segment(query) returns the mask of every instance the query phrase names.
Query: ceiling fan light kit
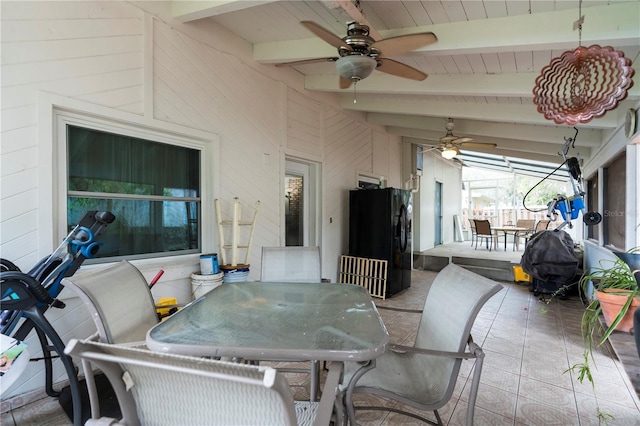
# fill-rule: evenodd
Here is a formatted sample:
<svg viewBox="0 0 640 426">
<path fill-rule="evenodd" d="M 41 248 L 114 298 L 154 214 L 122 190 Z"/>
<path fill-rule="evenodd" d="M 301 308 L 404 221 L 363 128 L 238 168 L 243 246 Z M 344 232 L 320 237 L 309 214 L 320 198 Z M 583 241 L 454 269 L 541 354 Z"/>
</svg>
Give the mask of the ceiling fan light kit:
<svg viewBox="0 0 640 426">
<path fill-rule="evenodd" d="M 354 55 L 350 55 L 339 58 L 336 62 L 336 68 L 341 77 L 342 77 L 353 82 L 357 82 L 371 75 L 371 73 L 375 70 L 377 63 L 375 59 L 367 56 Z"/>
<path fill-rule="evenodd" d="M 452 159 L 458 155 L 460 154 L 460 152 L 458 148 L 454 146 L 452 146 L 444 149 L 441 153 L 442 157 L 446 159 Z"/>
</svg>

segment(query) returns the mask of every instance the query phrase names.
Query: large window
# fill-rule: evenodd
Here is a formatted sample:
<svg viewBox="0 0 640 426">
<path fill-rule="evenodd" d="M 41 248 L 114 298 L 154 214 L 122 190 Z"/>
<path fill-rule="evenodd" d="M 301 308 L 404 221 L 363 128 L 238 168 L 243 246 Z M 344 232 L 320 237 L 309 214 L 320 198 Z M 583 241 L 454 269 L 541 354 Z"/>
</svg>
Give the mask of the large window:
<svg viewBox="0 0 640 426">
<path fill-rule="evenodd" d="M 70 230 L 88 210 L 111 211 L 117 218 L 102 238 L 103 245 L 97 257 L 149 257 L 163 255 L 194 253 L 200 251 L 201 231 L 201 213 L 200 150 L 188 147 L 175 145 L 67 124 L 67 224 Z"/>
</svg>

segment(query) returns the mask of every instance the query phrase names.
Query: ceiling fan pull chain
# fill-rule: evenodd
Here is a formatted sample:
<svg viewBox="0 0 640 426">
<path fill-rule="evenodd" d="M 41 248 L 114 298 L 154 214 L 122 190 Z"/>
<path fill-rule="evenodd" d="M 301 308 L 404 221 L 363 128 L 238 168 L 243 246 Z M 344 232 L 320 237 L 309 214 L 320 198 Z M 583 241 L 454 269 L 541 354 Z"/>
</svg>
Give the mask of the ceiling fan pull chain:
<svg viewBox="0 0 640 426">
<path fill-rule="evenodd" d="M 357 85 L 357 81 L 354 81 L 353 88 L 354 86 L 354 98 L 353 103 L 356 104 L 357 102 L 357 88 L 356 90 Z"/>
</svg>

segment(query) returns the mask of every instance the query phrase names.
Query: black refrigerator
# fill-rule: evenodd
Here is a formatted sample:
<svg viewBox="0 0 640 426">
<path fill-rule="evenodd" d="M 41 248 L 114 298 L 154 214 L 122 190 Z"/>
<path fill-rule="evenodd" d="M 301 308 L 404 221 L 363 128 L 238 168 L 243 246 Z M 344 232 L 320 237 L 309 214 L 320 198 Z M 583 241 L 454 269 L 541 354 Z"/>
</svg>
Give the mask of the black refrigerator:
<svg viewBox="0 0 640 426">
<path fill-rule="evenodd" d="M 386 296 L 390 296 L 410 287 L 411 281 L 412 247 L 411 239 L 412 221 L 412 195 L 410 191 L 396 188 L 386 188 L 384 189 L 360 189 L 350 191 L 349 214 L 349 255 L 353 256 L 387 260 L 388 264 L 387 289 Z"/>
</svg>

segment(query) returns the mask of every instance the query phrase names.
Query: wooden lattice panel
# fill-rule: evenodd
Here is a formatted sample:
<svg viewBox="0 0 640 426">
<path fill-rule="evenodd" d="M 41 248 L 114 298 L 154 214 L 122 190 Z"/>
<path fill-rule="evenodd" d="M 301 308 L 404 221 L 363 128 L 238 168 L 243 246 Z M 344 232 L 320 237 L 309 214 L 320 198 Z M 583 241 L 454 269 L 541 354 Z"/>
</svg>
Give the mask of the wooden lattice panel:
<svg viewBox="0 0 640 426">
<path fill-rule="evenodd" d="M 382 260 L 342 255 L 340 261 L 340 266 L 339 283 L 355 284 L 367 288 L 371 296 L 385 299 L 386 294 L 387 272 L 387 260 Z"/>
</svg>

